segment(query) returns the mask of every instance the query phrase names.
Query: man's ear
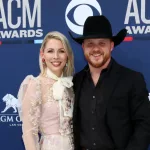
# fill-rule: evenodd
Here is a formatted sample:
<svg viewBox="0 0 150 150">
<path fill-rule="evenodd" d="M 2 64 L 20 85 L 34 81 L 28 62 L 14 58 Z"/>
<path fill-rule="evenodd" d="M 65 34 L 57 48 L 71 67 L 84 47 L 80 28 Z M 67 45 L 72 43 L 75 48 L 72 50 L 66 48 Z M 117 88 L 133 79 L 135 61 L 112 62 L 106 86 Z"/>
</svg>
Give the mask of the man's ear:
<svg viewBox="0 0 150 150">
<path fill-rule="evenodd" d="M 114 48 L 114 42 L 112 40 L 111 45 L 111 52 Z"/>
</svg>

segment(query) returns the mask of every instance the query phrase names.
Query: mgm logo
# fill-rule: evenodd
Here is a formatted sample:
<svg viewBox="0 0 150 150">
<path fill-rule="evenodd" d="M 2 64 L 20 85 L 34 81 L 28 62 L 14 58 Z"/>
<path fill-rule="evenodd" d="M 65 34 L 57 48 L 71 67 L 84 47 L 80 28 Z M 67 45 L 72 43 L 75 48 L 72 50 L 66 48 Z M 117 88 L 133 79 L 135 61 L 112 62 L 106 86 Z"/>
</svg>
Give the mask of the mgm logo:
<svg viewBox="0 0 150 150">
<path fill-rule="evenodd" d="M 17 108 L 19 104 L 18 99 L 14 97 L 14 96 L 10 94 L 6 94 L 2 99 L 2 101 L 6 104 L 4 108 L 2 110 L 0 116 L 0 122 L 2 123 L 6 123 L 10 125 L 8 126 L 21 126 L 21 124 L 20 117 L 18 115 Z M 12 113 L 6 113 L 10 110 L 14 110 L 13 111 Z"/>
</svg>

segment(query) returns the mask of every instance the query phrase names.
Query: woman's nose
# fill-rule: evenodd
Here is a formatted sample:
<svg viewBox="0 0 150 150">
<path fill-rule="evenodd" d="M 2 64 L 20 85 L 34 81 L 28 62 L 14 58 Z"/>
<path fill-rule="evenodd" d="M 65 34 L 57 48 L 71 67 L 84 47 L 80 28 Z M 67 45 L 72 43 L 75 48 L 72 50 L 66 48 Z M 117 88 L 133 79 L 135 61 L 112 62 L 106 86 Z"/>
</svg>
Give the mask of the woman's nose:
<svg viewBox="0 0 150 150">
<path fill-rule="evenodd" d="M 57 57 L 59 57 L 57 52 L 54 53 L 54 58 L 57 59 L 59 58 Z"/>
</svg>

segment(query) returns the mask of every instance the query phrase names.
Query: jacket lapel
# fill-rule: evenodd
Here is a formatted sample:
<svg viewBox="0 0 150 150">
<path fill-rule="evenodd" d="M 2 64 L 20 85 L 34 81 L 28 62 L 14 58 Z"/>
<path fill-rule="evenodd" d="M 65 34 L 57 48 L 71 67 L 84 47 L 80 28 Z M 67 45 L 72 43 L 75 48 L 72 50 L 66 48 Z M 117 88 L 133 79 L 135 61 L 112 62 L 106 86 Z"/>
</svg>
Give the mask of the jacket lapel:
<svg viewBox="0 0 150 150">
<path fill-rule="evenodd" d="M 78 83 L 76 91 L 75 101 L 77 101 L 78 100 L 80 95 L 81 89 L 82 85 L 81 87 L 85 74 L 85 72 L 84 72 L 80 75 L 80 79 L 79 77 L 77 83 Z"/>
<path fill-rule="evenodd" d="M 122 67 L 113 60 L 112 68 L 111 69 L 106 78 L 107 78 L 102 85 L 102 86 L 101 90 L 102 89 L 101 93 L 102 91 L 102 96 L 105 103 L 106 109 L 107 107 L 108 102 L 112 95 L 114 90 L 115 90 L 116 87 L 118 82 L 119 82 L 120 73 L 121 69 L 120 68 Z"/>
<path fill-rule="evenodd" d="M 80 73 L 77 77 L 75 75 L 74 85 L 75 83 L 75 104 L 79 99 L 80 94 L 83 81 L 84 78 L 86 74 L 86 70 L 89 69 L 88 65 L 86 66 L 85 67 Z"/>
<path fill-rule="evenodd" d="M 74 123 L 75 124 L 76 124 L 77 118 L 76 119 L 77 115 L 78 109 L 79 98 L 82 86 L 83 80 L 85 76 L 86 73 L 85 70 L 88 66 L 86 66 L 80 73 L 77 77 L 75 76 L 73 80 L 74 84 L 75 99 L 74 106 L 73 116 L 75 117 L 73 117 Z"/>
</svg>

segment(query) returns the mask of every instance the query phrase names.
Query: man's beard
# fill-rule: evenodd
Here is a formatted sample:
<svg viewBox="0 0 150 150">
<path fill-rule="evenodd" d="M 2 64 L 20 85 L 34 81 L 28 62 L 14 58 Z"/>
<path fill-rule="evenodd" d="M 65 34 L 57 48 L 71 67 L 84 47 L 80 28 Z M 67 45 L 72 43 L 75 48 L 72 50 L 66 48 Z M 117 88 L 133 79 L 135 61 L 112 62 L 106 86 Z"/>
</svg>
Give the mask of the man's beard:
<svg viewBox="0 0 150 150">
<path fill-rule="evenodd" d="M 108 59 L 112 58 L 111 57 L 110 53 L 108 53 L 106 54 L 105 55 L 103 54 L 102 53 L 100 57 L 103 57 L 103 60 L 101 62 L 97 62 L 91 61 L 90 56 L 89 57 L 86 53 L 85 56 L 85 57 L 88 62 L 91 66 L 95 68 L 99 68 L 103 66 L 108 60 Z M 98 52 L 97 54 L 99 54 Z"/>
</svg>

